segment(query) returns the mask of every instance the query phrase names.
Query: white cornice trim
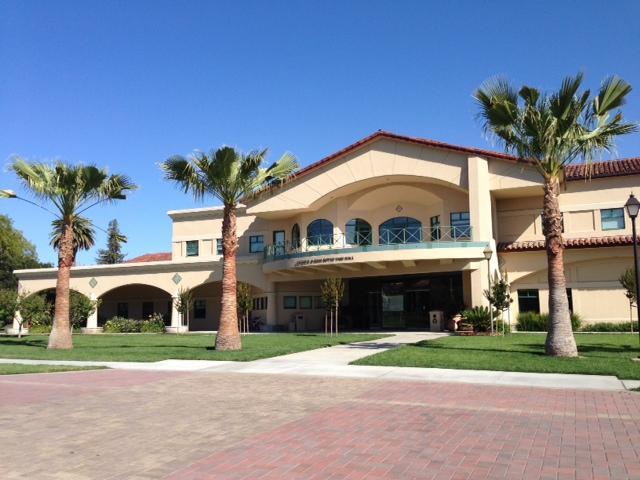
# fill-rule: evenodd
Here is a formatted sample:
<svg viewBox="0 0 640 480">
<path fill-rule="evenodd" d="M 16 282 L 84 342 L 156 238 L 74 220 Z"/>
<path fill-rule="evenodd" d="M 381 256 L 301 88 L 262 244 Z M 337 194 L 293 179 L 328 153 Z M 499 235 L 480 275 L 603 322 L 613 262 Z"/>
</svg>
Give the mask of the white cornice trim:
<svg viewBox="0 0 640 480">
<path fill-rule="evenodd" d="M 140 271 L 149 271 L 178 269 L 182 270 L 186 267 L 202 268 L 208 264 L 213 266 L 222 264 L 222 257 L 210 257 L 206 258 L 182 259 L 178 261 L 173 260 L 169 261 L 139 262 L 105 265 L 74 266 L 71 270 L 73 274 L 85 275 L 116 274 L 120 271 L 124 274 Z M 58 268 L 44 268 L 40 269 L 28 269 L 16 270 L 13 272 L 19 279 L 37 276 L 44 276 L 57 275 Z M 237 257 L 237 264 L 247 264 L 258 263 L 260 259 L 255 255 L 251 256 L 241 256 Z"/>
</svg>

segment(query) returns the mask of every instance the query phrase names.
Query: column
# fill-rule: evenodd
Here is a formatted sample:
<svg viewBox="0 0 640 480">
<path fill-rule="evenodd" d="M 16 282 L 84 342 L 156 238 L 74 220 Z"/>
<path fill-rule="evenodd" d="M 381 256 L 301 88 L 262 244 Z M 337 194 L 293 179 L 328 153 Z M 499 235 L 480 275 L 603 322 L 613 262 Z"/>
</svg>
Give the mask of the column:
<svg viewBox="0 0 640 480">
<path fill-rule="evenodd" d="M 277 324 L 277 294 L 274 292 L 265 292 L 264 294 L 267 299 L 267 304 L 265 324 L 268 326 L 268 330 L 272 330 L 273 326 Z"/>
<path fill-rule="evenodd" d="M 468 158 L 469 213 L 472 230 L 472 241 L 477 242 L 485 242 L 489 245 L 493 252 L 489 267 L 492 279 L 498 270 L 498 259 L 493 229 L 493 214 L 489 174 L 489 161 L 484 158 L 474 156 Z M 470 276 L 472 305 L 467 307 L 489 305 L 483 293 L 489 286 L 487 260 L 476 261 Z"/>
<path fill-rule="evenodd" d="M 80 329 L 85 333 L 91 334 L 92 333 L 98 333 L 102 332 L 102 328 L 98 327 L 98 307 L 97 305 L 93 313 L 89 315 L 87 319 L 86 328 Z M 92 293 L 90 295 L 90 300 L 95 303 L 97 302 L 96 294 Z"/>
<path fill-rule="evenodd" d="M 177 303 L 178 297 L 177 293 L 172 296 L 171 311 L 171 324 L 169 328 L 167 328 L 167 333 L 178 333 L 183 331 L 187 331 L 187 327 L 182 325 L 182 317 L 181 313 L 177 309 Z"/>
<path fill-rule="evenodd" d="M 20 323 L 23 321 L 19 310 L 16 310 L 14 314 L 13 321 L 11 328 L 6 329 L 8 334 L 13 335 L 17 335 L 20 329 Z M 23 326 L 21 334 L 27 334 L 28 330 L 24 324 Z"/>
</svg>

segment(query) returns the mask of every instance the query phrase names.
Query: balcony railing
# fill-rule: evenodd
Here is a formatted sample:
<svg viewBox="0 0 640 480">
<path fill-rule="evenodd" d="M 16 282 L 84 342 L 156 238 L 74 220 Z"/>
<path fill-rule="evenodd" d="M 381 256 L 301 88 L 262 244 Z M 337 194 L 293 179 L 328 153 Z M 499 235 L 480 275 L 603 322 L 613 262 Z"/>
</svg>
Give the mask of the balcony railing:
<svg viewBox="0 0 640 480">
<path fill-rule="evenodd" d="M 271 261 L 308 255 L 330 254 L 334 252 L 347 250 L 360 251 L 370 251 L 393 250 L 411 248 L 429 248 L 459 243 L 462 244 L 470 242 L 472 238 L 472 230 L 470 226 L 447 226 L 392 228 L 385 230 L 376 235 L 372 231 L 358 232 L 347 234 L 324 234 L 303 238 L 297 244 L 288 241 L 282 244 L 267 245 L 264 250 L 264 261 Z"/>
</svg>

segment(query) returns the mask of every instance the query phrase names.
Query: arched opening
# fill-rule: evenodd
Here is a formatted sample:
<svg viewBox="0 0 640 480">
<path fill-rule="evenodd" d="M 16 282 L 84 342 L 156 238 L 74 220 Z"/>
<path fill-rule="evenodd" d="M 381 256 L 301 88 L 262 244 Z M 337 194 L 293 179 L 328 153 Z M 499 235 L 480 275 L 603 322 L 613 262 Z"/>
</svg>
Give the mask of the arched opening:
<svg viewBox="0 0 640 480">
<path fill-rule="evenodd" d="M 55 311 L 56 291 L 55 287 L 31 293 L 21 302 L 20 312 L 23 319 L 29 327 L 34 333 L 47 333 L 51 328 L 53 321 Z M 73 328 L 77 330 L 85 326 L 89 315 L 94 311 L 94 303 L 85 295 L 75 290 L 70 289 L 70 302 L 69 306 L 70 322 Z"/>
<path fill-rule="evenodd" d="M 316 219 L 307 226 L 307 242 L 309 246 L 332 245 L 333 243 L 333 224 L 329 221 L 325 219 Z"/>
<path fill-rule="evenodd" d="M 188 319 L 183 319 L 183 324 L 188 325 L 190 331 L 213 331 L 218 329 L 221 311 L 221 301 L 222 293 L 221 282 L 207 282 L 191 289 L 193 300 L 193 305 L 188 317 Z M 251 318 L 261 317 L 262 320 L 266 320 L 266 310 L 267 306 L 266 299 L 262 297 L 260 289 L 252 286 L 252 300 L 253 307 L 250 313 Z"/>
<path fill-rule="evenodd" d="M 293 225 L 292 229 L 291 238 L 291 242 L 292 248 L 296 249 L 300 247 L 301 240 L 300 235 L 300 228 L 298 224 L 297 223 Z"/>
<path fill-rule="evenodd" d="M 370 224 L 366 221 L 360 218 L 356 218 L 348 221 L 345 226 L 346 243 L 350 245 L 357 245 L 366 246 L 372 244 L 372 229 Z"/>
<path fill-rule="evenodd" d="M 163 316 L 164 322 L 167 326 L 171 324 L 172 300 L 171 295 L 162 289 L 154 286 L 143 284 L 130 284 L 115 288 L 103 294 L 100 298 L 100 304 L 98 308 L 98 325 L 103 326 L 106 321 L 114 317 L 120 317 L 139 320 L 147 319 L 154 314 L 159 314 Z"/>
<path fill-rule="evenodd" d="M 417 243 L 422 242 L 422 225 L 420 221 L 411 217 L 394 217 L 382 223 L 379 227 L 379 243 L 383 245 Z"/>
</svg>

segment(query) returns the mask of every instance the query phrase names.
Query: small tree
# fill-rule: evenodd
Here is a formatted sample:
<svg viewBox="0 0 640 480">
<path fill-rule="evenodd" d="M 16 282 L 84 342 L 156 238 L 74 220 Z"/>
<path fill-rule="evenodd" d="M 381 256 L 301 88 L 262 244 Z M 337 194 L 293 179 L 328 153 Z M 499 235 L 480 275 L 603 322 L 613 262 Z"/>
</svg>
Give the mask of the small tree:
<svg viewBox="0 0 640 480">
<path fill-rule="evenodd" d="M 117 219 L 113 219 L 109 223 L 107 232 L 108 236 L 107 241 L 107 248 L 98 250 L 98 256 L 96 260 L 98 264 L 114 264 L 123 263 L 125 256 L 122 252 L 122 243 L 127 243 L 127 237 L 120 233 L 119 227 Z"/>
<path fill-rule="evenodd" d="M 79 328 L 85 325 L 88 317 L 95 312 L 101 300 L 92 300 L 82 293 L 72 290 L 70 293 L 70 329 Z"/>
<path fill-rule="evenodd" d="M 23 292 L 18 299 L 18 308 L 20 315 L 17 319 L 19 327 L 18 337 L 21 336 L 23 325 L 38 326 L 44 327 L 52 325 L 53 320 L 52 316 L 53 306 L 46 299 L 44 295 L 36 293 L 31 295 L 27 292 Z"/>
<path fill-rule="evenodd" d="M 178 293 L 175 302 L 175 307 L 177 311 L 181 314 L 181 319 L 187 318 L 186 319 L 187 330 L 189 325 L 189 312 L 190 312 L 194 302 L 192 290 L 188 288 L 181 288 Z M 175 332 L 178 333 L 179 329 Z"/>
<path fill-rule="evenodd" d="M 253 299 L 252 294 L 252 288 L 250 284 L 243 282 L 238 282 L 237 287 L 237 297 L 239 329 L 240 329 L 241 333 L 249 333 L 249 314 L 252 308 Z"/>
<path fill-rule="evenodd" d="M 4 327 L 4 325 L 9 324 L 14 320 L 15 313 L 18 309 L 19 301 L 19 297 L 17 293 L 14 289 L 0 289 L 0 328 Z"/>
<path fill-rule="evenodd" d="M 506 310 L 508 310 L 513 300 L 510 294 L 510 285 L 505 277 L 499 279 L 497 272 L 489 289 L 483 291 L 485 297 L 490 303 L 494 310 L 498 311 L 501 315 Z M 492 334 L 493 332 L 493 322 L 491 326 Z M 504 332 L 504 320 L 503 322 L 503 334 Z"/>
<path fill-rule="evenodd" d="M 344 283 L 341 278 L 336 278 L 328 278 L 321 284 L 321 294 L 329 315 L 327 320 L 327 313 L 325 313 L 325 335 L 329 330 L 329 334 L 333 335 L 334 330 L 337 335 L 338 333 L 338 316 L 339 304 L 344 294 Z M 335 323 L 335 330 L 334 327 L 334 321 Z"/>
<path fill-rule="evenodd" d="M 625 290 L 625 295 L 629 302 L 630 319 L 630 323 L 631 333 L 633 333 L 633 307 L 637 304 L 636 291 L 635 272 L 634 268 L 628 268 L 619 278 L 619 282 Z"/>
</svg>

